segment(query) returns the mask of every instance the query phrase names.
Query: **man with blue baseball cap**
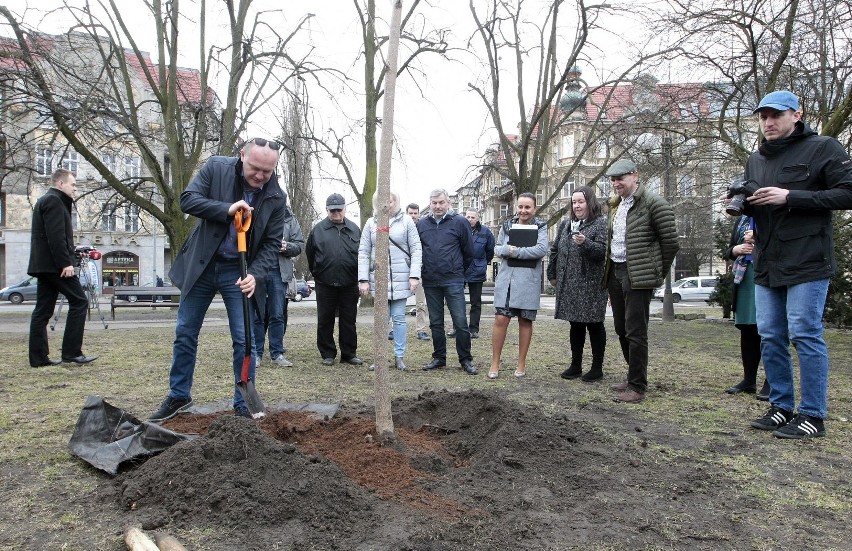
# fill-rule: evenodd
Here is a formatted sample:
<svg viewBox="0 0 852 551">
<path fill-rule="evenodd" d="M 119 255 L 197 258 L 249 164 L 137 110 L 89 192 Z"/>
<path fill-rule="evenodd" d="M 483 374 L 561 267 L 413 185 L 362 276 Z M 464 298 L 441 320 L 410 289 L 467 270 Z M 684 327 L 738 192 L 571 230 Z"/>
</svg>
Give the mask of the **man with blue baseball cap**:
<svg viewBox="0 0 852 551">
<path fill-rule="evenodd" d="M 751 423 L 754 428 L 771 431 L 775 437 L 795 439 L 824 436 L 829 368 L 827 347 L 823 337 L 822 317 L 830 278 L 836 271 L 832 230 L 832 210 L 852 209 L 852 162 L 841 144 L 833 138 L 819 135 L 802 122 L 799 98 L 789 91 L 775 91 L 766 95 L 755 110 L 764 139 L 748 160 L 744 178 L 756 181 L 760 187 L 748 199 L 746 211 L 755 221 L 753 264 L 755 272 L 757 322 L 766 374 L 771 387 L 769 411 Z M 793 364 L 789 348 L 791 341 L 798 355 L 800 370 L 800 400 L 796 411 Z"/>
</svg>

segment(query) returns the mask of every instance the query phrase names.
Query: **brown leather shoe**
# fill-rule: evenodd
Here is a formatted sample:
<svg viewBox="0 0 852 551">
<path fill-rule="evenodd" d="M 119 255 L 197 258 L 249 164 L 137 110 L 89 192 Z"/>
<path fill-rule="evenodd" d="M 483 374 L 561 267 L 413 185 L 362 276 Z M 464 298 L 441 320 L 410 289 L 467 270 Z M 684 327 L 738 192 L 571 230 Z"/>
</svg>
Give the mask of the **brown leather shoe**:
<svg viewBox="0 0 852 551">
<path fill-rule="evenodd" d="M 610 390 L 618 392 L 623 392 L 628 389 L 628 383 L 627 381 L 623 381 L 623 382 L 616 384 L 610 386 Z"/>
<path fill-rule="evenodd" d="M 628 403 L 637 403 L 642 401 L 645 397 L 645 393 L 640 393 L 628 388 L 617 396 L 613 398 L 614 401 Z"/>
</svg>

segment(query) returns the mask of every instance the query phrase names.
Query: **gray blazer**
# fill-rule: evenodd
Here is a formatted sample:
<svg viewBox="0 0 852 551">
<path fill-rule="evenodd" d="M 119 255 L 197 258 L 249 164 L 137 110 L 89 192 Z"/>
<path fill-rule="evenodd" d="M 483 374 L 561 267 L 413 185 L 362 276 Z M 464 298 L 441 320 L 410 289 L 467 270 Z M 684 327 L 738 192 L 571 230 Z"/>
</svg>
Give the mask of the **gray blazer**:
<svg viewBox="0 0 852 551">
<path fill-rule="evenodd" d="M 538 226 L 538 238 L 535 246 L 518 248 L 515 258 L 537 260 L 535 268 L 509 266 L 508 261 L 510 248 L 509 242 L 509 229 L 512 223 L 517 223 L 517 219 L 513 218 L 504 223 L 501 227 L 495 247 L 495 257 L 500 257 L 502 261 L 495 284 L 494 307 L 506 307 L 508 296 L 508 307 L 527 310 L 538 310 L 540 303 L 542 268 L 542 258 L 548 253 L 548 239 L 547 224 L 537 218 L 533 219 L 532 223 Z"/>
</svg>

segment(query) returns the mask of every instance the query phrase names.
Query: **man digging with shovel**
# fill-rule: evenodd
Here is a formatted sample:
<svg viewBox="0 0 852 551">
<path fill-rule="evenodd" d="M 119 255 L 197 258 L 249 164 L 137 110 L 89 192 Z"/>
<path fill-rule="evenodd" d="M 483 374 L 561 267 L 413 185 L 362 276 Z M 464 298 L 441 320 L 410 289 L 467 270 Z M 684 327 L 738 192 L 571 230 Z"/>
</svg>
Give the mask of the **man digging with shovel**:
<svg viewBox="0 0 852 551">
<path fill-rule="evenodd" d="M 189 409 L 192 404 L 191 392 L 199 335 L 204 318 L 216 292 L 220 293 L 226 308 L 233 345 L 233 367 L 235 380 L 234 415 L 252 418 L 263 415 L 263 406 L 254 388 L 255 361 L 248 330 L 251 320 L 245 319 L 246 303 L 251 298 L 260 312 L 265 310 L 265 282 L 268 271 L 277 266 L 280 237 L 283 233 L 285 200 L 275 174 L 280 146 L 277 142 L 255 138 L 245 143 L 238 157 L 211 156 L 180 196 L 181 210 L 199 219 L 171 268 L 170 279 L 182 292 L 178 313 L 169 382 L 170 390 L 159 409 L 149 419 L 153 422 L 161 422 Z M 248 253 L 238 243 L 238 229 L 235 225 L 235 216 L 240 222 L 241 228 L 250 230 L 244 237 Z M 247 254 L 246 267 L 242 276 L 240 259 Z"/>
</svg>

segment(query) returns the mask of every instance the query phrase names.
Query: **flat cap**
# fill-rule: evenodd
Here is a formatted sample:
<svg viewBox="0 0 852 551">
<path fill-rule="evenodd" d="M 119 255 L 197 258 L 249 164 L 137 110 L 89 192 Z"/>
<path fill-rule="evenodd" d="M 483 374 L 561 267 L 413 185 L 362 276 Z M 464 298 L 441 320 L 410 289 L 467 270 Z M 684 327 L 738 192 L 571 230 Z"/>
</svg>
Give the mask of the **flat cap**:
<svg viewBox="0 0 852 551">
<path fill-rule="evenodd" d="M 613 163 L 607 171 L 605 176 L 610 177 L 618 177 L 623 175 L 637 172 L 636 164 L 631 160 L 626 158 L 622 158 Z"/>
</svg>

